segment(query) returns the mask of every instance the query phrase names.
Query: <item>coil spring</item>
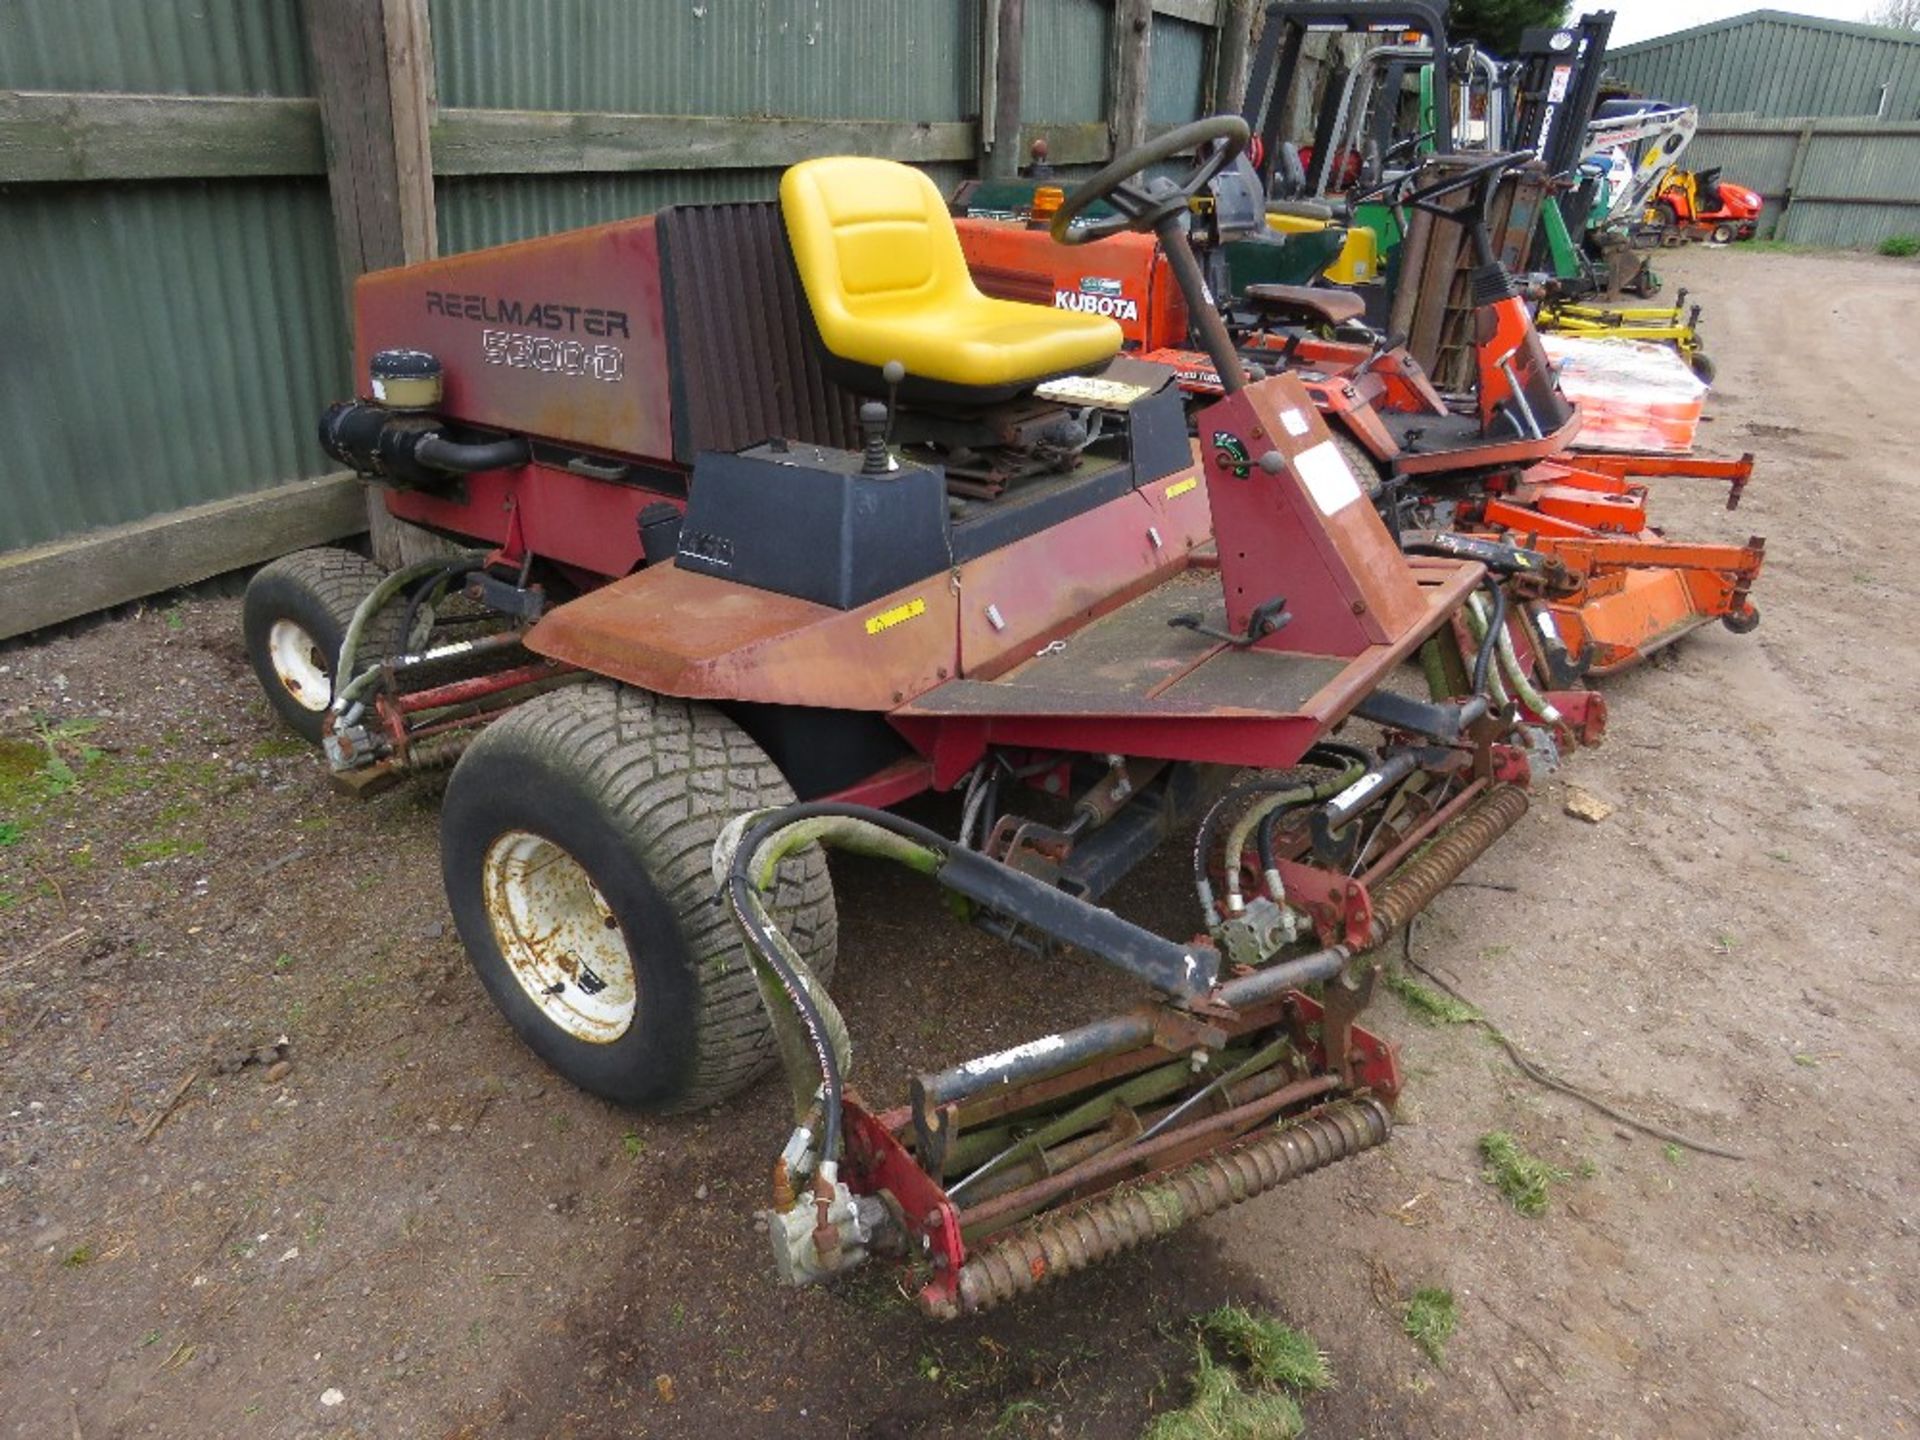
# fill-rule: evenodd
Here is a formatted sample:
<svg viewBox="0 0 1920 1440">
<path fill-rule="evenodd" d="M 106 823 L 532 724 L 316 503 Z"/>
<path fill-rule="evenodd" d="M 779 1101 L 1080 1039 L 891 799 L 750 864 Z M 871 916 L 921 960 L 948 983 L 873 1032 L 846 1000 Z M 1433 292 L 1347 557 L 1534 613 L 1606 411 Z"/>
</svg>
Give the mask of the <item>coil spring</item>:
<svg viewBox="0 0 1920 1440">
<path fill-rule="evenodd" d="M 1373 944 L 1379 945 L 1407 923 L 1462 874 L 1471 863 L 1524 816 L 1530 806 L 1527 792 L 1513 785 L 1501 785 L 1492 789 L 1484 799 L 1416 854 L 1374 895 Z"/>
</svg>

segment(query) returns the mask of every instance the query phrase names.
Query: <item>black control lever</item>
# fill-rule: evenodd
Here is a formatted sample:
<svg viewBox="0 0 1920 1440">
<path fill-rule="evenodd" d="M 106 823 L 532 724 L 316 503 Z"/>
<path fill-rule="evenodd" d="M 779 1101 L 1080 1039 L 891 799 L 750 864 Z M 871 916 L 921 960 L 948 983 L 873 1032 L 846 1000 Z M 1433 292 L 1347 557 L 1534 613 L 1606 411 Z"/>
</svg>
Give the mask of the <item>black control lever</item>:
<svg viewBox="0 0 1920 1440">
<path fill-rule="evenodd" d="M 1196 613 L 1177 615 L 1167 620 L 1169 626 L 1191 630 L 1200 635 L 1223 642 L 1237 648 L 1247 648 L 1285 627 L 1293 618 L 1286 608 L 1286 598 L 1282 596 L 1272 598 L 1256 607 L 1249 616 L 1248 629 L 1246 635 L 1236 635 L 1205 624 L 1203 615 Z"/>
</svg>

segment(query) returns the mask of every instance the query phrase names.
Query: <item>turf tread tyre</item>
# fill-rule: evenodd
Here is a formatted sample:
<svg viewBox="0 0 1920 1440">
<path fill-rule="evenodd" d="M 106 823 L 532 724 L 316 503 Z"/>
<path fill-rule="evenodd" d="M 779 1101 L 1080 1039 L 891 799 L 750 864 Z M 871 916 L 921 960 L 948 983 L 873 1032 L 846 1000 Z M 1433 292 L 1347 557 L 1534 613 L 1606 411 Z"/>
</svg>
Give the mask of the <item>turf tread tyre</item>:
<svg viewBox="0 0 1920 1440">
<path fill-rule="evenodd" d="M 282 618 L 298 622 L 337 665 L 339 650 L 356 609 L 387 573 L 372 561 L 352 551 L 332 546 L 294 552 L 262 567 L 248 583 L 243 604 L 243 631 L 247 656 L 275 712 L 290 728 L 317 745 L 325 712 L 306 709 L 286 691 L 273 666 L 267 637 L 274 623 Z M 395 648 L 402 611 L 396 604 L 375 617 L 360 650 L 368 659 Z"/>
<path fill-rule="evenodd" d="M 710 859 L 716 834 L 735 814 L 791 803 L 795 795 L 776 766 L 745 732 L 715 708 L 606 682 L 560 690 L 528 703 L 488 728 L 465 753 L 451 780 L 443 813 L 443 861 L 456 923 L 484 986 L 530 1046 L 571 1081 L 607 1098 L 637 1108 L 670 1111 L 710 1105 L 742 1089 L 768 1070 L 777 1058 L 772 1031 L 729 908 L 715 903 Z M 478 865 L 493 835 L 512 824 L 540 833 L 543 824 L 604 826 L 618 847 L 614 862 L 636 864 L 670 917 L 671 933 L 654 929 L 655 944 L 632 954 L 644 997 L 632 1031 L 610 1046 L 594 1046 L 567 1036 L 528 1001 L 500 954 L 479 895 Z M 823 983 L 832 979 L 838 922 L 824 855 L 812 847 L 782 862 L 770 910 L 776 922 Z M 538 775 L 547 810 L 571 814 L 515 814 L 500 798 L 505 777 L 527 771 Z M 578 856 L 634 935 L 644 923 L 623 907 L 587 856 Z M 572 836 L 548 836 L 573 851 Z"/>
<path fill-rule="evenodd" d="M 1390 471 L 1350 434 L 1339 425 L 1330 423 L 1328 427 L 1338 450 L 1370 503 L 1377 504 Z"/>
</svg>

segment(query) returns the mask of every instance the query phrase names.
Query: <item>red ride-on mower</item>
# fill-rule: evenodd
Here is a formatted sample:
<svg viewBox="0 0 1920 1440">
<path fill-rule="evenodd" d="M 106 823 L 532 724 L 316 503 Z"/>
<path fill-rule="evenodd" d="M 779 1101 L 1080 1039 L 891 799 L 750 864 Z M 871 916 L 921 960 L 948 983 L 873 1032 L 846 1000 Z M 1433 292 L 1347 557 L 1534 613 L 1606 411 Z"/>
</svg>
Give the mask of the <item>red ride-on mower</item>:
<svg viewBox="0 0 1920 1440">
<path fill-rule="evenodd" d="M 929 1314 L 969 1312 L 1386 1140 L 1400 1080 L 1392 1049 L 1356 1023 L 1373 990 L 1371 953 L 1525 812 L 1526 734 L 1488 695 L 1496 648 L 1456 621 L 1486 576 L 1474 560 L 1402 555 L 1294 377 L 1243 383 L 1217 319 L 1202 335 L 1230 383 L 1198 416 L 1206 444 L 1196 460 L 1171 371 L 1122 358 L 1111 321 L 981 296 L 932 182 L 892 162 L 835 157 L 795 166 L 770 205 L 698 206 L 366 277 L 356 300 L 374 394 L 328 413 L 331 452 L 388 485 L 392 510 L 483 548 L 388 577 L 346 619 L 338 652 L 313 644 L 297 696 L 272 644 L 255 653 L 284 710 L 324 683 L 326 752 L 342 776 L 391 776 L 464 744 L 445 796 L 442 836 L 448 902 L 480 980 L 524 1041 L 572 1081 L 622 1104 L 664 1110 L 716 1103 L 782 1060 L 797 1124 L 772 1170 L 774 1257 L 788 1280 L 818 1281 L 883 1251 L 915 1265 Z M 962 916 L 1035 951 L 1079 949 L 1125 978 L 1112 1017 L 913 1078 L 906 1105 L 881 1110 L 852 1088 L 847 1028 L 830 999 L 836 913 L 822 846 L 891 858 L 926 876 Z M 1226 142 L 1185 184 L 1136 178 L 1156 155 L 1138 151 L 1078 198 L 1109 198 L 1130 229 L 1158 234 L 1190 302 L 1204 293 L 1183 229 L 1189 197 L 1248 137 L 1230 116 L 1177 131 L 1179 143 Z M 1166 836 L 1194 826 L 1195 933 L 1163 939 L 1098 904 Z M 957 835 L 941 835 L 880 808 L 931 788 L 966 794 Z M 247 607 L 250 638 L 296 618 L 286 571 Z M 1434 681 L 1425 701 L 1381 688 L 1418 651 Z"/>
<path fill-rule="evenodd" d="M 1764 198 L 1754 189 L 1722 179 L 1719 167 L 1691 173 L 1676 167 L 1663 180 L 1649 214 L 1663 230 L 1683 238 L 1708 239 L 1720 245 L 1754 237 Z"/>
</svg>

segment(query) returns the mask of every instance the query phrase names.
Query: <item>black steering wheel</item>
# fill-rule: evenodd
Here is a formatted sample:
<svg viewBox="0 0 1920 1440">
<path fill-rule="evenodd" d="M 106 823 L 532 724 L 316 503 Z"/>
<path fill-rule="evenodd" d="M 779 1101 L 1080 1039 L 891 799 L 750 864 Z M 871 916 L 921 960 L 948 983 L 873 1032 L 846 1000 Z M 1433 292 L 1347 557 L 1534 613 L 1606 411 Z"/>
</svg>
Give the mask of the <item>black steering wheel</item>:
<svg viewBox="0 0 1920 1440">
<path fill-rule="evenodd" d="M 1364 203 L 1376 197 L 1385 197 L 1388 204 L 1396 208 L 1416 208 L 1435 209 L 1430 203 L 1442 196 L 1476 184 L 1490 176 L 1500 174 L 1534 157 L 1529 150 L 1495 155 L 1458 173 L 1422 187 L 1409 189 L 1418 171 L 1412 171 L 1346 197 L 1350 205 Z"/>
<path fill-rule="evenodd" d="M 1086 244 L 1125 232 L 1152 233 L 1171 216 L 1184 214 L 1190 203 L 1212 179 L 1245 150 L 1250 138 L 1249 126 L 1238 116 L 1222 115 L 1191 122 L 1117 158 L 1066 196 L 1049 224 L 1053 240 L 1068 245 Z M 1187 179 L 1179 184 L 1159 175 L 1141 182 L 1135 179 L 1150 167 L 1211 144 Z M 1119 213 L 1074 228 L 1073 222 L 1092 205 L 1104 199 Z"/>
</svg>

